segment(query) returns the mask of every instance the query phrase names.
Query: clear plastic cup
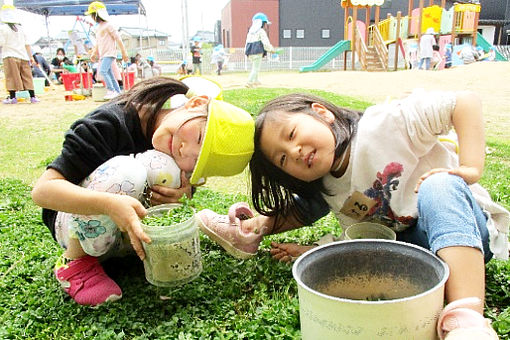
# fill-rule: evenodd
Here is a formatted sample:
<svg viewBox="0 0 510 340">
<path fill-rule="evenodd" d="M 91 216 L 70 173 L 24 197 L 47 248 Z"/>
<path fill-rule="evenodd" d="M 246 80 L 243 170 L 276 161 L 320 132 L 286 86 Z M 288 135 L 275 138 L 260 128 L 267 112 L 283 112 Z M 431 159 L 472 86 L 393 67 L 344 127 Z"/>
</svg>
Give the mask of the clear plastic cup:
<svg viewBox="0 0 510 340">
<path fill-rule="evenodd" d="M 143 220 L 141 221 L 143 230 L 153 241 L 149 244 L 143 243 L 145 253 L 144 268 L 147 281 L 156 286 L 170 287 L 177 286 L 187 283 L 199 276 L 202 271 L 202 265 L 199 238 L 199 231 L 197 218 L 194 214 L 193 217 L 183 222 L 171 225 L 151 226 L 144 224 Z M 173 209 L 180 206 L 180 204 L 163 204 L 148 209 L 148 216 L 161 216 Z"/>
</svg>

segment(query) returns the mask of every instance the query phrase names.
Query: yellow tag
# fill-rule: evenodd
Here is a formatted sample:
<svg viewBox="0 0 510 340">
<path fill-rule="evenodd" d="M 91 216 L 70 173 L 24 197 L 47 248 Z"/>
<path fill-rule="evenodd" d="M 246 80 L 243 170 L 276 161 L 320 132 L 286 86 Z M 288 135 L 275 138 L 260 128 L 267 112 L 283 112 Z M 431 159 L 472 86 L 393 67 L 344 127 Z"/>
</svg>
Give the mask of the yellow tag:
<svg viewBox="0 0 510 340">
<path fill-rule="evenodd" d="M 363 219 L 368 212 L 376 203 L 376 201 L 368 197 L 359 191 L 355 191 L 345 202 L 340 212 L 345 215 L 353 219 L 358 220 Z"/>
</svg>

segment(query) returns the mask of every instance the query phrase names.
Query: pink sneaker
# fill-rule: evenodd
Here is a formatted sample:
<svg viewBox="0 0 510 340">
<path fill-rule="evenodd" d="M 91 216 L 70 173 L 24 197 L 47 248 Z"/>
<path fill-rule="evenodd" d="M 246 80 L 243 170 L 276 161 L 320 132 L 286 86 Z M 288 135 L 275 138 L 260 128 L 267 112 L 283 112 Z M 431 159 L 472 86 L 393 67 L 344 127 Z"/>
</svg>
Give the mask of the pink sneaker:
<svg viewBox="0 0 510 340">
<path fill-rule="evenodd" d="M 85 305 L 96 306 L 106 302 L 116 301 L 122 297 L 122 292 L 119 286 L 110 278 L 105 273 L 97 258 L 88 255 L 72 261 L 65 265 L 61 265 L 57 262 L 54 272 L 57 279 L 60 283 L 64 291 L 68 293 L 78 304 Z"/>
<path fill-rule="evenodd" d="M 477 298 L 474 297 L 457 300 L 452 302 L 446 306 L 440 315 L 437 325 L 437 330 L 440 340 L 498 340 L 499 338 L 497 334 L 491 326 L 490 321 L 474 310 L 468 307 L 477 306 L 481 301 Z"/>
<path fill-rule="evenodd" d="M 242 259 L 247 259 L 255 256 L 262 238 L 263 234 L 259 232 L 247 232 L 243 231 L 241 226 L 242 220 L 248 219 L 254 217 L 254 213 L 245 202 L 241 202 L 235 204 L 230 207 L 228 215 L 220 215 L 208 209 L 201 210 L 197 215 L 199 217 L 201 230 L 213 240 L 223 247 L 228 253 L 237 258 Z"/>
<path fill-rule="evenodd" d="M 31 97 L 30 100 L 31 103 L 34 104 L 38 103 L 41 101 L 36 97 Z"/>
</svg>

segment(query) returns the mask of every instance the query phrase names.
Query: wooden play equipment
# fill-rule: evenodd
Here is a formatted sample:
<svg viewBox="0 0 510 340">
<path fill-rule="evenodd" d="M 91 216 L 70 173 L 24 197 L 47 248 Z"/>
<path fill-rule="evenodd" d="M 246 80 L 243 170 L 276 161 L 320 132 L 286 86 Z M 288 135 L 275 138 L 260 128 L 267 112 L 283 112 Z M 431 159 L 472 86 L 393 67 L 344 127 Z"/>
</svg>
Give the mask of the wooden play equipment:
<svg viewBox="0 0 510 340">
<path fill-rule="evenodd" d="M 418 7 L 414 8 L 415 0 L 408 0 L 408 13 L 403 17 L 400 11 L 394 16 L 388 14 L 386 19 L 380 20 L 380 6 L 384 4 L 384 0 L 341 0 L 341 5 L 344 9 L 344 40 L 351 40 L 352 60 L 351 64 L 354 71 L 355 67 L 356 55 L 362 69 L 369 71 L 386 71 L 390 68 L 397 70 L 399 50 L 405 59 L 404 42 L 411 40 L 418 41 L 428 28 L 433 28 L 435 32 L 439 34 L 439 46 L 442 54 L 447 43 L 454 45 L 470 42 L 475 47 L 478 39 L 484 39 L 477 33 L 479 14 L 482 7 L 478 4 L 461 4 L 457 3 L 447 10 L 445 8 L 446 0 L 441 0 L 439 5 L 435 5 L 433 0 L 426 0 L 429 6 L 425 7 L 425 0 L 418 0 Z M 388 46 L 395 43 L 394 67 L 388 66 Z M 360 9 L 365 11 L 364 21 L 358 20 Z M 372 6 L 375 10 L 373 25 L 370 21 Z M 486 45 L 492 46 L 484 40 L 484 44 L 477 44 L 486 50 Z M 347 50 L 344 54 L 344 68 L 346 70 Z M 498 55 L 496 59 L 505 60 L 502 55 Z"/>
</svg>

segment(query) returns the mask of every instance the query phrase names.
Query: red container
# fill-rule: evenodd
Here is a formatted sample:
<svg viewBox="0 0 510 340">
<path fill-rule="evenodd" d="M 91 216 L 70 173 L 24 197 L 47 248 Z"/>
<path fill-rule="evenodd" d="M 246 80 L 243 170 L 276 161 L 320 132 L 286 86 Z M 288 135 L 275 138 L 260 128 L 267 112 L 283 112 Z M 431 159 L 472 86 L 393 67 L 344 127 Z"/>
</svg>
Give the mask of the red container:
<svg viewBox="0 0 510 340">
<path fill-rule="evenodd" d="M 71 91 L 75 89 L 80 89 L 80 73 L 62 73 L 61 75 L 64 86 L 66 91 Z M 92 86 L 92 74 L 90 73 L 81 73 L 81 78 L 83 82 L 83 88 L 86 89 L 90 89 Z"/>
<path fill-rule="evenodd" d="M 133 87 L 135 79 L 135 72 L 131 72 L 123 71 L 122 74 L 123 87 L 124 91 L 126 91 Z"/>
</svg>

